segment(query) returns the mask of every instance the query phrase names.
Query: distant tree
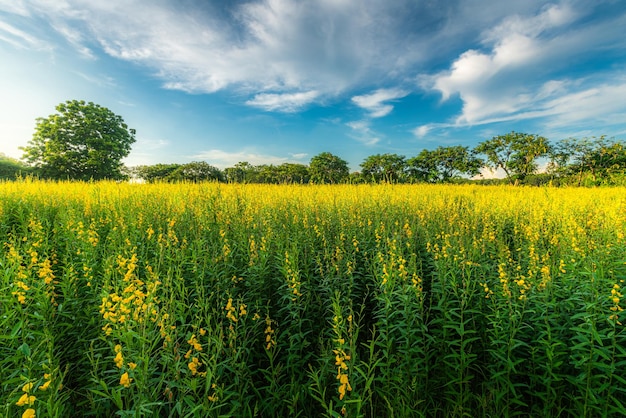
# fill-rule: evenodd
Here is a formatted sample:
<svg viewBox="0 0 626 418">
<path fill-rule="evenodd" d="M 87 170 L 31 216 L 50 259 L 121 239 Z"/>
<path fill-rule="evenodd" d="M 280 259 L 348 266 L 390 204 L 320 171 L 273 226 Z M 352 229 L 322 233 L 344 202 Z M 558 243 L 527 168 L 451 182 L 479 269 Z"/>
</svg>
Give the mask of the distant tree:
<svg viewBox="0 0 626 418">
<path fill-rule="evenodd" d="M 348 164 L 345 160 L 328 152 L 323 152 L 313 157 L 310 161 L 309 170 L 312 182 L 325 184 L 329 183 L 333 184 L 340 183 L 346 180 L 350 174 Z"/>
<path fill-rule="evenodd" d="M 26 147 L 21 148 L 24 152 L 23 158 L 42 177 L 57 179 L 76 179 L 81 180 L 118 179 L 123 177 L 121 170 L 122 166 L 121 160 L 128 155 L 135 140 L 135 130 L 128 128 L 123 119 L 106 108 L 91 102 L 73 100 L 62 103 L 56 107 L 57 113 L 45 118 L 38 118 L 34 135 Z"/>
<path fill-rule="evenodd" d="M 277 170 L 279 183 L 308 183 L 310 179 L 309 169 L 306 165 L 294 163 L 283 163 L 277 167 Z"/>
<path fill-rule="evenodd" d="M 239 162 L 233 167 L 229 167 L 224 170 L 224 174 L 226 182 L 241 183 L 248 183 L 255 182 L 258 172 L 258 168 L 251 164 L 247 162 Z"/>
<path fill-rule="evenodd" d="M 295 183 L 309 183 L 309 178 L 308 167 L 302 164 L 284 163 L 278 166 L 274 165 L 263 165 L 257 166 L 256 182 L 270 184 Z"/>
<path fill-rule="evenodd" d="M 364 177 L 361 172 L 351 172 L 348 177 L 347 179 L 347 183 L 352 184 L 364 184 L 369 182 L 364 178 Z"/>
<path fill-rule="evenodd" d="M 222 181 L 224 178 L 223 173 L 217 168 L 205 162 L 201 161 L 199 162 L 193 162 L 181 165 L 168 175 L 166 179 L 173 181 L 189 181 L 193 182 L 214 181 Z"/>
<path fill-rule="evenodd" d="M 29 167 L 26 166 L 17 160 L 0 153 L 0 179 L 15 179 L 21 175 L 27 175 L 30 171 Z"/>
<path fill-rule="evenodd" d="M 161 181 L 169 181 L 170 175 L 182 166 L 179 164 L 156 164 L 154 165 L 147 165 L 139 166 L 134 168 L 134 175 L 146 181 L 151 183 Z"/>
<path fill-rule="evenodd" d="M 578 138 L 569 138 L 558 141 L 552 149 L 551 156 L 551 167 L 553 171 L 562 176 L 576 176 L 577 185 L 581 185 L 584 174 L 589 174 L 595 179 L 599 176 L 605 176 L 617 172 L 624 172 L 626 169 L 626 146 L 623 141 L 612 139 L 607 139 L 606 136 L 577 139 Z"/>
<path fill-rule="evenodd" d="M 378 154 L 367 157 L 360 165 L 362 169 L 361 174 L 367 181 L 382 182 L 398 182 L 403 180 L 405 176 L 406 162 L 405 157 L 397 154 L 387 154 Z"/>
<path fill-rule="evenodd" d="M 504 171 L 509 182 L 512 183 L 515 178 L 523 180 L 527 175 L 534 173 L 537 169 L 537 158 L 548 155 L 550 150 L 550 146 L 547 139 L 541 136 L 514 132 L 504 135 L 496 136 L 491 139 L 478 144 L 474 151 L 487 157 L 486 164 L 488 168 L 495 169 L 501 168 Z"/>
<path fill-rule="evenodd" d="M 454 178 L 462 175 L 473 176 L 479 174 L 480 170 L 484 163 L 480 158 L 476 157 L 475 153 L 467 147 L 459 146 L 453 146 L 445 147 L 441 146 L 434 150 L 422 150 L 417 156 L 412 158 L 407 161 L 408 171 L 411 177 L 419 181 L 432 182 L 447 182 Z"/>
<path fill-rule="evenodd" d="M 596 149 L 592 155 L 592 160 L 596 169 L 594 175 L 605 177 L 619 173 L 626 173 L 626 143 L 622 142 L 612 142 Z"/>
</svg>

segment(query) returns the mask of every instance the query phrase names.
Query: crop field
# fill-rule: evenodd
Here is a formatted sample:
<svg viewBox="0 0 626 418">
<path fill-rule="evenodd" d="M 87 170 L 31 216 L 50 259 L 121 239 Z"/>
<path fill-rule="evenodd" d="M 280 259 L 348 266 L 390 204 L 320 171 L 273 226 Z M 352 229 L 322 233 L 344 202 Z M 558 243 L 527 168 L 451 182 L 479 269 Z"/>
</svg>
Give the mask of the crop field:
<svg viewBox="0 0 626 418">
<path fill-rule="evenodd" d="M 192 184 L 60 183 L 24 180 L 0 183 L 0 415 L 8 417 L 227 417 L 390 417 L 623 416 L 626 412 L 626 288 L 626 188 L 538 188 L 464 185 L 337 185 L 333 186 Z"/>
</svg>

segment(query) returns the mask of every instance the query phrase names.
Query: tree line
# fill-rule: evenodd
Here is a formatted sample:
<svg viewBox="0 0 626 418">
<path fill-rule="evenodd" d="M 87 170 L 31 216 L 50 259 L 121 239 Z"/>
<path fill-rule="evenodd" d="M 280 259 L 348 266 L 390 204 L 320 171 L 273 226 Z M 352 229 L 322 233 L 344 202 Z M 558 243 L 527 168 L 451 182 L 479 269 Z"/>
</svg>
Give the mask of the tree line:
<svg viewBox="0 0 626 418">
<path fill-rule="evenodd" d="M 48 179 L 96 180 L 105 179 L 140 179 L 147 182 L 192 181 L 216 181 L 236 183 L 306 183 L 327 184 L 350 183 L 445 183 L 470 181 L 481 173 L 481 169 L 498 170 L 505 175 L 503 179 L 482 181 L 518 184 L 538 184 L 549 182 L 556 184 L 626 184 L 626 145 L 624 141 L 606 137 L 570 138 L 552 143 L 542 136 L 512 131 L 481 142 L 474 148 L 463 146 L 440 146 L 433 150 L 424 149 L 413 157 L 389 153 L 368 156 L 360 165 L 361 171 L 351 173 L 345 160 L 328 152 L 323 152 L 313 157 L 308 165 L 295 163 L 253 165 L 244 161 L 222 170 L 202 160 L 185 164 L 157 164 L 127 168 L 121 162 L 130 152 L 135 139 L 135 130 L 128 127 L 120 116 L 97 104 L 74 100 L 57 105 L 57 114 L 37 119 L 35 132 L 29 144 L 23 148 L 22 162 L 0 155 L 0 178 L 13 178 L 17 175 L 31 175 Z M 542 173 L 538 174 L 540 161 L 544 163 Z"/>
<path fill-rule="evenodd" d="M 462 146 L 441 146 L 433 150 L 424 149 L 416 156 L 408 158 L 402 155 L 386 153 L 368 156 L 360 165 L 361 171 L 350 173 L 348 163 L 341 158 L 328 152 L 322 152 L 311 159 L 309 165 L 290 163 L 275 165 L 253 165 L 247 162 L 240 162 L 222 171 L 206 162 L 194 162 L 186 164 L 162 164 L 134 167 L 129 174 L 149 182 L 164 181 L 217 181 L 237 183 L 316 183 L 321 184 L 385 182 L 390 183 L 444 183 L 469 181 L 479 175 L 483 167 L 503 171 L 505 178 L 495 181 L 516 184 L 534 184 L 547 182 L 582 185 L 584 180 L 589 184 L 614 184 L 623 183 L 626 172 L 626 148 L 623 141 L 601 137 L 577 139 L 569 138 L 550 144 L 546 138 L 536 135 L 513 132 L 479 143 L 474 149 Z M 543 173 L 537 175 L 540 159 L 544 159 L 545 165 Z"/>
</svg>

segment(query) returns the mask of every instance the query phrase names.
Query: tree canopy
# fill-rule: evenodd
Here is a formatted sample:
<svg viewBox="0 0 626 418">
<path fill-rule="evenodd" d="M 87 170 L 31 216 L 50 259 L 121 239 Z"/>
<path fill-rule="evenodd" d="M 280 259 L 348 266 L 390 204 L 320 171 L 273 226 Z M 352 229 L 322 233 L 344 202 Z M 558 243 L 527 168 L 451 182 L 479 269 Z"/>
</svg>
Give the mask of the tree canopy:
<svg viewBox="0 0 626 418">
<path fill-rule="evenodd" d="M 378 154 L 367 157 L 361 164 L 362 174 L 368 180 L 376 182 L 396 182 L 404 178 L 406 166 L 405 156 L 387 153 L 385 154 Z"/>
<path fill-rule="evenodd" d="M 509 182 L 513 182 L 514 178 L 521 179 L 537 171 L 537 158 L 548 155 L 550 150 L 550 146 L 547 139 L 541 136 L 523 133 L 512 132 L 504 135 L 500 135 L 479 143 L 475 150 L 478 154 L 483 154 L 487 157 L 486 166 L 495 170 L 500 168 L 504 171 Z"/>
<path fill-rule="evenodd" d="M 312 182 L 317 183 L 340 183 L 346 180 L 349 175 L 349 170 L 348 163 L 339 157 L 334 155 L 329 152 L 323 152 L 313 157 L 310 161 L 309 170 Z"/>
<path fill-rule="evenodd" d="M 121 160 L 128 155 L 135 140 L 135 130 L 127 127 L 122 118 L 105 107 L 90 102 L 71 100 L 56 106 L 57 113 L 45 118 L 38 118 L 34 134 L 28 145 L 22 148 L 24 152 L 23 160 L 35 169 L 35 173 L 45 178 L 86 180 L 113 179 L 123 178 Z"/>
<path fill-rule="evenodd" d="M 419 181 L 432 182 L 447 182 L 454 178 L 462 175 L 473 176 L 477 175 L 484 162 L 476 156 L 474 152 L 467 147 L 459 146 L 453 146 L 445 147 L 441 146 L 434 150 L 422 150 L 417 156 L 410 159 L 407 162 L 408 169 L 411 177 Z"/>
</svg>

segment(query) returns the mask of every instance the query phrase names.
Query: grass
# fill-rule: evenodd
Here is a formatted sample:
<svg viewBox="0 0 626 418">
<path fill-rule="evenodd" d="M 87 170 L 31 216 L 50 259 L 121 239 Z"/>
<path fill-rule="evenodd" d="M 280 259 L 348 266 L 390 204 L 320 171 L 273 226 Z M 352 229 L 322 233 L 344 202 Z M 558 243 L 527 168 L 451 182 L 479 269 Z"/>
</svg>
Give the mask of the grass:
<svg viewBox="0 0 626 418">
<path fill-rule="evenodd" d="M 626 339 L 622 295 L 626 271 L 626 188 L 599 189 L 413 185 L 301 186 L 186 184 L 57 183 L 25 180 L 0 184 L 0 382 L 0 407 L 4 416 L 180 416 L 188 417 L 225 416 L 361 416 L 378 417 L 606 416 L 626 414 Z"/>
</svg>

